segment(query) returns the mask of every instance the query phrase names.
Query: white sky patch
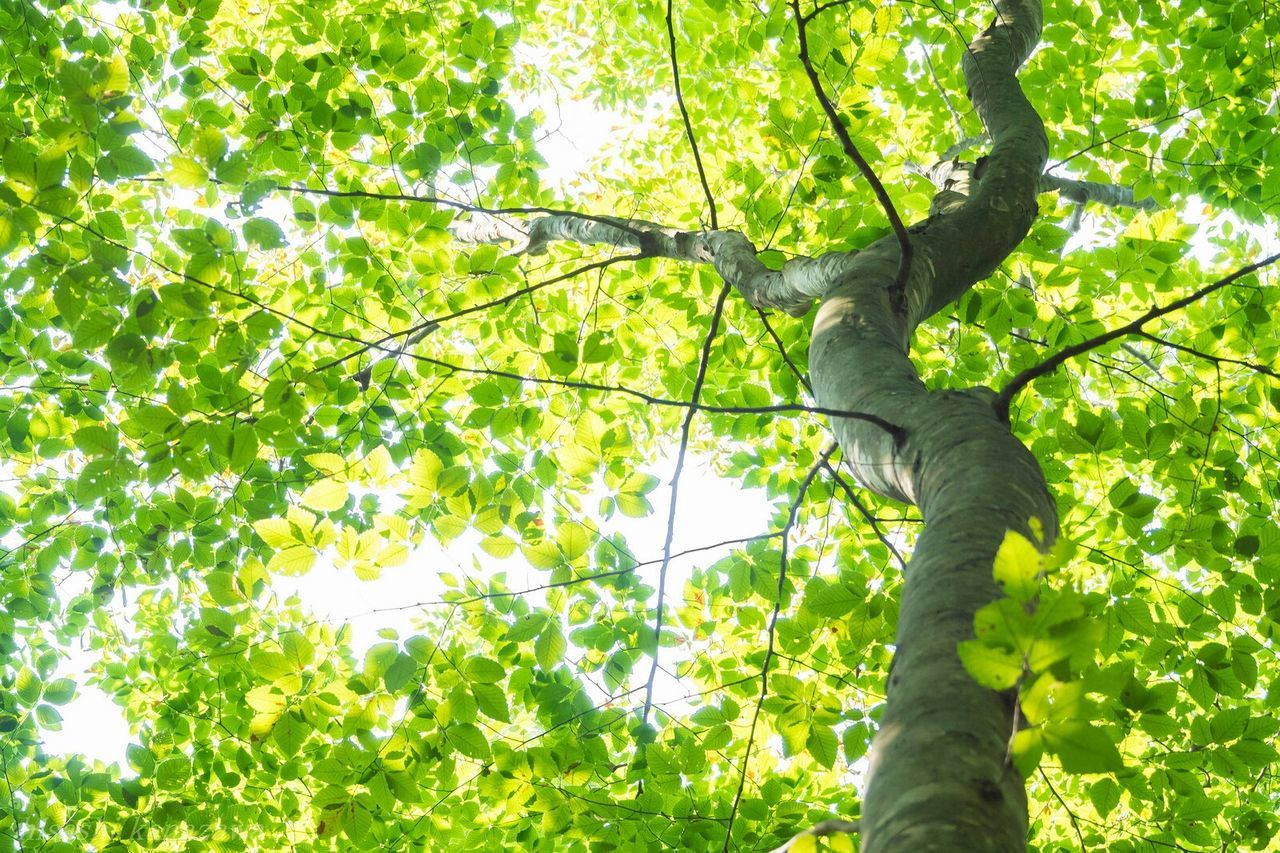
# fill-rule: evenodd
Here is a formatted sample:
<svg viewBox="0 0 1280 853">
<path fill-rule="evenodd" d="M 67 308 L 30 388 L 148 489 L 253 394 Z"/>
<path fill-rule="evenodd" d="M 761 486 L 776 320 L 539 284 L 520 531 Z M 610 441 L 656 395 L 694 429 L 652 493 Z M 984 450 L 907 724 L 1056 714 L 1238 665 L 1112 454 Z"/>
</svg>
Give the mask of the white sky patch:
<svg viewBox="0 0 1280 853">
<path fill-rule="evenodd" d="M 465 534 L 446 547 L 431 539 L 418 548 L 405 564 L 384 570 L 377 580 L 361 581 L 352 570 L 336 568 L 330 559 L 321 558 L 310 572 L 300 577 L 272 576 L 272 591 L 282 599 L 295 595 L 306 610 L 336 627 L 347 624 L 352 652 L 358 660 L 390 628 L 402 639 L 420 632 L 421 602 L 438 601 L 446 589 L 438 576 L 444 570 L 482 580 L 485 572 L 505 572 L 508 587 L 517 590 L 545 585 L 549 574 L 529 567 L 519 555 L 501 561 L 475 549 L 473 538 Z M 673 553 L 768 533 L 773 507 L 761 489 L 746 489 L 715 474 L 707 460 L 689 455 L 681 478 Z M 123 766 L 126 746 L 134 740 L 121 708 L 101 690 L 87 682 L 97 654 L 73 648 L 56 674 L 76 679 L 77 697 L 59 710 L 63 718 L 60 730 L 42 730 L 43 749 L 52 754 L 76 754 Z M 641 562 L 660 558 L 665 537 L 674 459 L 668 456 L 651 472 L 663 478 L 663 484 L 649 495 L 654 513 L 644 518 L 586 519 L 604 531 L 622 533 Z M 672 559 L 668 572 L 667 587 L 668 615 L 679 606 L 678 598 L 695 567 L 709 565 L 730 553 L 730 545 Z M 663 648 L 654 700 L 668 712 L 678 712 L 689 689 L 668 673 L 682 661 L 678 649 Z M 636 569 L 645 582 L 656 589 L 659 568 L 656 564 Z M 647 675 L 650 657 L 638 662 L 632 684 L 638 684 Z M 66 601 L 82 591 L 71 583 L 60 588 Z M 607 696 L 586 682 L 594 698 L 603 701 Z M 539 592 L 530 596 L 537 604 L 544 600 Z"/>
</svg>

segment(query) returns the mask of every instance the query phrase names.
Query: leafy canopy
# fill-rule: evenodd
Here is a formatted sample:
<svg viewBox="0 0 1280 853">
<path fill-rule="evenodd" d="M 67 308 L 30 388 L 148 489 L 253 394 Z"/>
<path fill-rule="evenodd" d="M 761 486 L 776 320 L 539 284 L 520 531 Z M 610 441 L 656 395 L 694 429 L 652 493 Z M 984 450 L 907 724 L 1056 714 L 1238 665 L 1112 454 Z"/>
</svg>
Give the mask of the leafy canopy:
<svg viewBox="0 0 1280 853">
<path fill-rule="evenodd" d="M 0 560 L 0 850 L 285 849 L 768 849 L 829 815 L 857 816 L 856 781 L 882 699 L 902 573 L 891 547 L 909 550 L 916 518 L 821 472 L 800 491 L 826 440 L 820 417 L 734 410 L 803 403 L 807 325 L 730 299 L 702 357 L 719 281 L 711 270 L 563 245 L 535 259 L 452 239 L 467 206 L 569 208 L 698 228 L 708 217 L 671 85 L 664 7 L 657 4 L 187 0 L 132 3 L 50 1 L 0 5 L 0 327 L 3 556 Z M 1038 455 L 1059 498 L 1075 557 L 1048 577 L 1014 539 L 995 568 L 1010 597 L 984 613 L 965 655 L 976 678 L 1022 688 L 1029 727 L 1017 745 L 1039 849 L 1266 848 L 1275 833 L 1276 619 L 1280 619 L 1280 529 L 1276 523 L 1277 298 L 1274 272 L 1262 272 L 1042 378 L 1014 406 L 1014 427 Z M 1277 231 L 1276 10 L 1262 1 L 1102 4 L 1046 2 L 1044 42 L 1020 76 L 1049 127 L 1055 175 L 1128 185 L 1159 204 L 1155 213 L 1090 208 L 1071 240 L 1071 206 L 1046 195 L 1035 230 L 999 273 L 917 334 L 914 357 L 932 388 L 989 385 L 1260 256 Z M 721 218 L 779 261 L 788 254 L 857 249 L 889 228 L 810 97 L 787 4 L 686 0 L 674 8 L 683 92 Z M 932 187 L 907 169 L 980 130 L 958 87 L 962 47 L 990 13 L 986 4 L 852 3 L 830 8 L 809 25 L 810 52 L 849 127 L 909 222 L 926 214 Z M 676 446 L 701 369 L 706 367 L 690 441 L 725 476 L 768 491 L 775 523 L 666 588 L 666 622 L 654 631 L 661 542 L 624 540 L 617 520 L 652 513 L 660 459 Z M 364 647 L 273 591 L 273 581 L 330 560 L 361 577 L 440 570 L 412 556 L 431 542 L 457 542 L 484 557 L 440 572 L 441 600 L 417 609 L 418 629 Z M 61 674 L 73 647 L 93 653 L 92 682 L 116 699 L 132 726 L 126 767 L 45 751 L 40 742 L 84 685 Z M 554 95 L 610 124 L 600 152 L 562 184 L 544 168 L 559 144 Z M 657 648 L 688 696 L 642 710 Z M 1034 596 L 1063 607 L 1031 626 L 1017 621 Z M 677 504 L 676 524 L 696 527 L 705 507 Z M 543 578 L 535 595 L 521 592 L 529 566 Z M 770 641 L 774 652 L 764 701 L 760 673 Z"/>
</svg>

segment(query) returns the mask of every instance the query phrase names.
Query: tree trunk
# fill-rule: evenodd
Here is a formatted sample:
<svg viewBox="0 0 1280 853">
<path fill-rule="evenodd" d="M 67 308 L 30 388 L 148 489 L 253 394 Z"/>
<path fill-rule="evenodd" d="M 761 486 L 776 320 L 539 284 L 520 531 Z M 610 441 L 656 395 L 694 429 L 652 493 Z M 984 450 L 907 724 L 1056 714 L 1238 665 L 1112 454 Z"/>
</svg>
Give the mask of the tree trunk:
<svg viewBox="0 0 1280 853">
<path fill-rule="evenodd" d="M 1024 782 L 1008 758 L 1008 742 L 1014 730 L 1016 696 L 989 691 L 973 682 L 958 657 L 957 644 L 972 637 L 975 610 L 1000 596 L 991 575 L 996 552 L 1007 529 L 1028 533 L 1031 518 L 1038 519 L 1050 541 L 1056 530 L 1056 509 L 1035 459 L 996 415 L 987 389 L 930 392 L 924 387 L 906 353 L 914 326 L 993 271 L 1024 237 L 1036 213 L 1035 194 L 1047 154 L 1043 126 L 1018 86 L 1014 72 L 1039 39 L 1040 3 L 1006 0 L 997 4 L 996 21 L 970 44 L 964 66 L 971 97 L 994 142 L 984 170 L 958 170 L 936 200 L 934 216 L 911 229 L 914 257 L 905 300 L 890 298 L 900 252 L 895 238 L 885 238 L 853 258 L 817 313 L 809 362 L 819 405 L 871 414 L 900 426 L 898 437 L 864 420 L 837 419 L 834 425 L 848 465 L 862 484 L 882 495 L 918 505 L 925 523 L 905 580 L 886 710 L 873 746 L 862 815 L 862 849 L 871 853 L 886 851 L 1021 851 L 1026 847 L 1027 820 Z"/>
</svg>

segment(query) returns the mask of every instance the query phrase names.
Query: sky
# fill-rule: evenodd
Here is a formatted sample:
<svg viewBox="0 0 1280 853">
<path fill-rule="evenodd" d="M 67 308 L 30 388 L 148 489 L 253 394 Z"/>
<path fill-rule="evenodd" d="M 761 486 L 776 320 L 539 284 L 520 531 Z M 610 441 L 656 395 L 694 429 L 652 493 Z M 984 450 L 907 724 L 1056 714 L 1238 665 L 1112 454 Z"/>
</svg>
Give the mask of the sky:
<svg viewBox="0 0 1280 853">
<path fill-rule="evenodd" d="M 404 608 L 406 604 L 437 599 L 443 590 L 437 575 L 441 570 L 474 575 L 471 558 L 478 555 L 481 566 L 506 571 L 512 589 L 546 582 L 547 573 L 527 567 L 519 556 L 499 562 L 473 548 L 465 535 L 444 549 L 434 542 L 425 543 L 402 565 L 384 570 L 378 580 L 366 581 L 322 558 L 306 576 L 273 576 L 272 591 L 282 599 L 295 594 L 307 609 L 334 625 L 349 624 L 353 652 L 359 660 L 370 645 L 379 641 L 378 630 L 393 627 L 403 638 L 416 633 L 414 620 L 420 608 Z M 681 477 L 673 553 L 768 532 L 773 509 L 761 489 L 744 490 L 740 484 L 716 477 L 705 459 L 689 456 Z M 87 669 L 95 659 L 91 653 L 75 651 L 58 670 L 58 676 L 74 677 L 79 685 L 76 698 L 60 709 L 63 718 L 60 731 L 44 731 L 44 748 L 49 753 L 75 753 L 124 766 L 125 749 L 133 740 L 121 709 L 97 687 L 85 684 Z M 660 477 L 664 484 L 649 495 L 654 511 L 648 517 L 637 519 L 615 516 L 604 527 L 624 535 L 641 561 L 660 558 L 665 535 L 674 458 L 668 458 L 648 472 Z M 678 595 L 694 566 L 712 564 L 730 552 L 729 546 L 673 559 L 668 573 L 668 596 Z M 661 670 L 655 685 L 655 700 L 663 703 L 687 692 Z M 643 580 L 656 587 L 658 565 L 639 568 Z M 663 649 L 665 670 L 676 662 L 676 649 Z"/>
</svg>

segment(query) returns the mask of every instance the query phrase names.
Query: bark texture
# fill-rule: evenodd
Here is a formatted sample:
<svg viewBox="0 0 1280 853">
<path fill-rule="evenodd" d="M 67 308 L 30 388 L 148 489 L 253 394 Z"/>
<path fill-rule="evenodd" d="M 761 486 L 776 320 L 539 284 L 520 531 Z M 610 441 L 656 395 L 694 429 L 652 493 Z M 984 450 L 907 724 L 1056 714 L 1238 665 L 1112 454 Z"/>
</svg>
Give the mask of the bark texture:
<svg viewBox="0 0 1280 853">
<path fill-rule="evenodd" d="M 911 228 L 915 252 L 905 317 L 892 311 L 888 294 L 897 265 L 897 241 L 884 239 L 861 252 L 824 300 L 816 316 L 810 366 L 819 403 L 882 415 L 905 428 L 906 440 L 896 441 L 847 419 L 833 424 L 851 468 L 863 484 L 886 496 L 917 504 L 926 523 L 906 575 L 886 711 L 874 744 L 861 818 L 863 851 L 1022 851 L 1026 845 L 1027 820 L 1024 782 L 1007 760 L 1007 743 L 1014 730 L 1014 697 L 986 690 L 971 680 L 957 656 L 957 643 L 973 636 L 974 611 L 999 596 L 991 575 L 995 554 L 1006 529 L 1026 531 L 1030 518 L 1037 517 L 1052 538 L 1057 514 L 1037 463 L 994 412 L 989 390 L 927 391 L 906 354 L 913 328 L 991 273 L 1025 236 L 1036 214 L 1035 199 L 1048 151 L 1042 123 L 1018 86 L 1015 72 L 1039 40 L 1041 5 L 1030 0 L 1002 0 L 991 26 L 972 41 L 963 61 L 970 97 L 994 145 L 982 168 L 958 170 L 939 192 L 929 219 Z"/>
</svg>

